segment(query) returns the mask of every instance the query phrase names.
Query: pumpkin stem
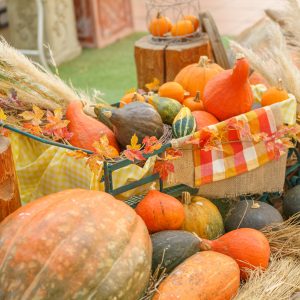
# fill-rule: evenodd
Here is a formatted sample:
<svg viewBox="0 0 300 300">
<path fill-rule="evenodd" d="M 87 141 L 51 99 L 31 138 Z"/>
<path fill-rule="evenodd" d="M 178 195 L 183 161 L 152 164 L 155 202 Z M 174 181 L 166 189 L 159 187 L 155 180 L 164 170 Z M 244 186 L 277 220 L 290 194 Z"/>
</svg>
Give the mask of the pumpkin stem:
<svg viewBox="0 0 300 300">
<path fill-rule="evenodd" d="M 159 12 L 158 10 L 156 18 L 159 19 L 162 17 L 160 10 Z"/>
<path fill-rule="evenodd" d="M 209 58 L 206 56 L 200 56 L 200 58 L 198 64 L 199 67 L 205 67 L 207 66 L 209 62 Z"/>
<path fill-rule="evenodd" d="M 202 239 L 198 236 L 197 236 L 199 240 L 200 244 L 199 242 L 199 247 L 200 251 L 208 251 L 212 249 L 211 245 L 206 242 L 206 241 Z"/>
<path fill-rule="evenodd" d="M 109 119 L 112 117 L 112 111 L 110 111 L 106 110 L 108 111 L 103 111 L 102 114 Z"/>
<path fill-rule="evenodd" d="M 239 53 L 236 56 L 236 63 L 233 69 L 232 75 L 233 83 L 240 85 L 247 82 L 248 77 L 249 73 L 249 66 L 248 62 L 243 54 Z"/>
<path fill-rule="evenodd" d="M 236 56 L 236 60 L 239 60 L 245 58 L 245 55 L 242 53 L 237 53 Z"/>
<path fill-rule="evenodd" d="M 284 90 L 283 86 L 283 82 L 281 78 L 279 78 L 278 81 L 277 89 L 281 91 Z"/>
<path fill-rule="evenodd" d="M 191 197 L 190 193 L 185 191 L 186 192 L 182 192 L 182 200 L 183 204 L 189 205 L 190 203 L 191 205 Z"/>
<path fill-rule="evenodd" d="M 199 103 L 201 99 L 200 91 L 198 91 L 197 90 L 196 95 L 193 101 Z"/>
</svg>

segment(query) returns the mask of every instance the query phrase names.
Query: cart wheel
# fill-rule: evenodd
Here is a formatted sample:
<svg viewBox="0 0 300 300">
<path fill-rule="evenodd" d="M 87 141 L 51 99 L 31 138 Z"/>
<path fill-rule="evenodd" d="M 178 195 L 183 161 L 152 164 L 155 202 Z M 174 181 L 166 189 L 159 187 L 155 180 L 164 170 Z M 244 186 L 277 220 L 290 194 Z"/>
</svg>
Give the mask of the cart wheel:
<svg viewBox="0 0 300 300">
<path fill-rule="evenodd" d="M 200 14 L 201 26 L 202 31 L 207 33 L 212 47 L 214 58 L 217 64 L 219 64 L 222 68 L 226 69 L 230 69 L 231 67 L 227 54 L 227 53 L 222 42 L 222 40 L 215 22 L 213 18 L 209 12 L 205 12 Z"/>
</svg>

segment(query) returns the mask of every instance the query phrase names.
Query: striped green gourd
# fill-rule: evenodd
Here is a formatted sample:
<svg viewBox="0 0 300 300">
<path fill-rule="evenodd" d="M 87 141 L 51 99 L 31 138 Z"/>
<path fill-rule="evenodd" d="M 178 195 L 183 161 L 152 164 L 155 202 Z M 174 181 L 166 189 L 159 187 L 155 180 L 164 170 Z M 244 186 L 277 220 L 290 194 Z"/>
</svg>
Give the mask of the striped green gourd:
<svg viewBox="0 0 300 300">
<path fill-rule="evenodd" d="M 196 128 L 196 121 L 189 108 L 185 107 L 183 107 L 179 112 L 175 118 L 173 122 L 172 127 L 173 135 L 177 138 L 183 137 L 191 134 L 195 132 Z"/>
</svg>

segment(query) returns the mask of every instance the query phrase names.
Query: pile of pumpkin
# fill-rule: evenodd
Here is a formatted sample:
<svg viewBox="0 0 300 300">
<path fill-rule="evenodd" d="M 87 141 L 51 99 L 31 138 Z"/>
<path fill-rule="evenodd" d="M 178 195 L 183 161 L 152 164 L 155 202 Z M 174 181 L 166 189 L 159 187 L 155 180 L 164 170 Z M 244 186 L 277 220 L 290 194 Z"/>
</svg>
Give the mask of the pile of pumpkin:
<svg viewBox="0 0 300 300">
<path fill-rule="evenodd" d="M 124 203 L 103 192 L 73 189 L 46 196 L 22 207 L 6 218 L 0 225 L 0 291 L 2 299 L 110 299 L 139 300 L 149 283 L 150 274 L 158 268 L 164 268 L 168 275 L 154 292 L 154 299 L 172 299 L 191 300 L 195 299 L 228 300 L 235 296 L 240 286 L 240 280 L 247 280 L 247 268 L 268 268 L 270 249 L 268 240 L 258 229 L 271 222 L 281 222 L 282 218 L 276 209 L 266 203 L 244 201 L 238 202 L 225 222 L 225 235 L 222 217 L 214 204 L 208 200 L 185 192 L 180 200 L 151 189 L 134 210 Z M 296 197 L 299 205 L 299 188 L 291 197 L 291 202 Z"/>
<path fill-rule="evenodd" d="M 128 93 L 121 99 L 119 108 L 110 106 L 96 106 L 95 110 L 98 120 L 83 114 L 82 104 L 78 102 L 71 103 L 67 109 L 66 118 L 70 121 L 69 130 L 73 135 L 69 142 L 74 146 L 93 151 L 93 143 L 105 134 L 108 138 L 110 145 L 119 151 L 130 145 L 132 136 L 136 135 L 140 144 L 146 136 L 153 136 L 160 140 L 164 133 L 164 124 L 172 126 L 173 138 L 180 138 L 194 133 L 202 128 L 250 111 L 253 106 L 253 94 L 249 77 L 249 65 L 247 60 L 243 55 L 238 55 L 234 69 L 224 70 L 218 65 L 209 61 L 207 57 L 202 56 L 198 63 L 187 66 L 180 71 L 173 82 L 167 82 L 160 86 L 157 92 L 139 93 Z M 262 96 L 261 104 L 264 106 L 288 99 L 289 95 L 280 85 L 279 87 L 270 87 Z"/>
</svg>

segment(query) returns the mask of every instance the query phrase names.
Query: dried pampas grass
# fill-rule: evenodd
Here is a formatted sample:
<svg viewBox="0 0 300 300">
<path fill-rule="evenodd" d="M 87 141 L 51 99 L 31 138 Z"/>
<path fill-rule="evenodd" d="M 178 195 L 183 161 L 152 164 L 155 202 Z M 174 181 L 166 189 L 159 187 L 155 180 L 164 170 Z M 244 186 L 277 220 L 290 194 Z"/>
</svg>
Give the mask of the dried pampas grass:
<svg viewBox="0 0 300 300">
<path fill-rule="evenodd" d="M 290 55 L 285 38 L 279 26 L 271 21 L 268 21 L 265 26 L 267 42 L 265 47 L 261 47 L 250 49 L 246 48 L 239 44 L 233 41 L 231 42 L 231 46 L 234 51 L 243 53 L 248 59 L 252 68 L 258 72 L 272 85 L 277 85 L 279 77 L 281 78 L 285 89 L 296 96 L 296 99 L 300 100 L 300 72 L 294 63 Z"/>
<path fill-rule="evenodd" d="M 299 223 L 300 217 L 300 212 L 286 221 L 282 223 L 269 226 L 261 230 L 265 235 L 268 239 L 270 244 L 272 253 L 284 257 L 290 256 L 295 258 L 299 260 L 298 262 L 300 265 L 300 221 Z M 299 275 L 300 278 L 300 272 Z"/>
<path fill-rule="evenodd" d="M 300 290 L 300 266 L 299 261 L 291 257 L 280 258 L 278 257 L 272 257 L 270 264 L 267 270 L 263 271 L 259 269 L 249 271 L 250 276 L 248 280 L 241 288 L 238 294 L 234 299 L 235 300 L 289 300 L 294 294 Z"/>
</svg>

